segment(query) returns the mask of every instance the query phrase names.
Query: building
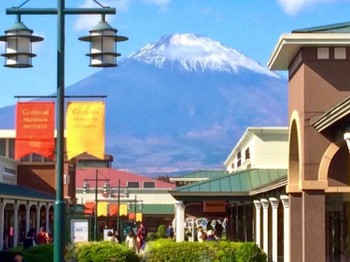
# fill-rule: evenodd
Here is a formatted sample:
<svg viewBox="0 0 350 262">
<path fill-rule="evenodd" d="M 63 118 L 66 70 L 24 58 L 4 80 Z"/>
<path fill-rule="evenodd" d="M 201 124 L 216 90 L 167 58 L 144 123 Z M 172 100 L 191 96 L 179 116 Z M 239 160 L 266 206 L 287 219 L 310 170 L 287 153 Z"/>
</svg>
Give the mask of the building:
<svg viewBox="0 0 350 262">
<path fill-rule="evenodd" d="M 38 157 L 33 155 L 28 159 L 23 159 L 23 162 L 14 160 L 14 134 L 13 130 L 0 130 L 0 222 L 0 250 L 16 246 L 22 244 L 26 233 L 30 228 L 34 228 L 37 233 L 42 225 L 51 233 L 53 233 L 53 207 L 55 198 L 51 190 L 39 190 L 48 185 L 44 183 L 43 187 L 31 187 L 33 173 L 43 174 L 45 178 L 47 175 L 43 170 L 51 169 L 51 164 L 46 163 L 42 158 L 39 163 L 43 163 L 43 169 L 38 168 Z M 35 182 L 41 182 L 39 175 Z M 32 170 L 28 167 L 33 166 Z"/>
<path fill-rule="evenodd" d="M 131 220 L 144 223 L 150 232 L 156 232 L 159 225 L 166 225 L 173 222 L 174 216 L 174 205 L 175 199 L 170 195 L 168 191 L 173 189 L 176 185 L 147 177 L 111 168 L 91 168 L 80 168 L 76 169 L 76 183 L 77 187 L 76 192 L 77 202 L 85 205 L 85 214 L 92 214 L 95 210 L 96 195 L 95 197 L 96 184 L 95 180 L 97 174 L 98 178 L 97 199 L 98 204 L 97 209 L 99 233 L 102 233 L 103 228 L 117 229 L 118 214 L 122 221 Z M 120 205 L 118 208 L 118 194 L 120 197 Z M 108 184 L 108 189 L 105 188 Z"/>
<path fill-rule="evenodd" d="M 349 138 L 348 127 L 349 112 L 350 78 L 350 23 L 343 23 L 292 31 L 290 34 L 281 35 L 268 63 L 270 70 L 288 70 L 289 78 L 289 127 L 288 180 L 286 191 L 290 212 L 289 216 L 290 224 L 288 232 L 290 234 L 288 247 L 289 251 L 289 257 L 285 257 L 285 261 L 298 262 L 312 262 L 316 261 L 339 262 L 350 260 L 350 251 L 349 194 L 350 190 L 349 177 L 349 152 L 346 144 Z"/>
<path fill-rule="evenodd" d="M 288 212 L 288 206 L 280 204 L 280 199 L 286 199 L 285 188 L 287 181 L 288 153 L 288 129 L 283 127 L 269 128 L 248 128 L 225 162 L 226 171 L 217 172 L 217 176 L 205 179 L 176 188 L 170 192 L 176 200 L 176 222 L 177 228 L 176 235 L 177 241 L 184 241 L 184 235 L 183 220 L 187 217 L 197 218 L 205 217 L 211 220 L 222 220 L 227 219 L 226 232 L 226 238 L 230 240 L 245 241 L 254 241 L 265 250 L 270 259 L 281 259 L 284 255 L 284 243 L 288 237 L 284 232 L 288 224 L 288 220 L 284 219 Z M 267 208 L 273 204 L 272 212 Z M 195 178 L 197 173 L 192 173 Z M 189 179 L 187 174 L 184 178 Z"/>
</svg>

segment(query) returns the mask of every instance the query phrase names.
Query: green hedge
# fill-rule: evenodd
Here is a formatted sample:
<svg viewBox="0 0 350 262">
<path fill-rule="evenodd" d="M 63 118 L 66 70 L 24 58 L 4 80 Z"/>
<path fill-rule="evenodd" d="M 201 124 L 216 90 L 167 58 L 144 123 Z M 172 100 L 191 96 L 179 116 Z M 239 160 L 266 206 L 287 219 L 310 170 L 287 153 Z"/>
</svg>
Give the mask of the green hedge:
<svg viewBox="0 0 350 262">
<path fill-rule="evenodd" d="M 27 262 L 35 262 L 42 261 L 49 262 L 53 262 L 53 244 L 44 244 L 42 245 L 34 246 L 24 251 L 23 256 L 24 260 Z"/>
<path fill-rule="evenodd" d="M 77 244 L 68 249 L 66 256 L 66 262 L 72 261 L 87 262 L 140 262 L 139 258 L 133 250 L 129 250 L 123 245 L 116 243 L 105 241 L 99 242 L 92 242 Z"/>
<path fill-rule="evenodd" d="M 161 239 L 146 244 L 146 249 L 143 255 L 143 260 L 150 262 L 205 262 L 266 262 L 266 256 L 260 248 L 255 243 L 243 243 L 220 241 L 222 242 L 205 242 L 201 243 L 197 242 L 184 242 L 176 243 L 171 240 Z"/>
</svg>

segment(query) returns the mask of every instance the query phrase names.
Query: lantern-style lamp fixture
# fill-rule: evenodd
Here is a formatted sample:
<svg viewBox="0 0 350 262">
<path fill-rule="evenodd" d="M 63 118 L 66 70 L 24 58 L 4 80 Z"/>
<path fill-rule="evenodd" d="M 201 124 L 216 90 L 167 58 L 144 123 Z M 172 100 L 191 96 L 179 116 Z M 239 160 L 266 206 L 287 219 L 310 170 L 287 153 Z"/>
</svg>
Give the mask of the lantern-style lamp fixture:
<svg viewBox="0 0 350 262">
<path fill-rule="evenodd" d="M 90 67 L 113 67 L 117 66 L 115 61 L 115 57 L 122 55 L 116 52 L 116 46 L 115 42 L 119 42 L 128 40 L 128 38 L 123 36 L 116 36 L 117 30 L 111 27 L 105 20 L 104 14 L 102 15 L 102 20 L 93 30 L 89 31 L 91 35 L 83 37 L 80 37 L 79 40 L 83 41 L 90 42 L 90 48 L 91 50 L 89 54 L 86 55 L 90 57 Z"/>
<path fill-rule="evenodd" d="M 109 185 L 108 181 L 106 181 L 103 186 L 103 190 L 104 194 L 107 194 L 109 192 L 110 188 L 110 183 Z"/>
<path fill-rule="evenodd" d="M 89 185 L 87 181 L 84 181 L 83 186 L 83 193 L 87 193 L 89 189 Z"/>
<path fill-rule="evenodd" d="M 32 35 L 33 31 L 29 29 L 21 22 L 20 17 L 13 27 L 5 31 L 6 35 L 0 37 L 0 41 L 6 42 L 6 53 L 0 54 L 6 58 L 5 67 L 22 68 L 28 68 L 32 66 L 31 58 L 37 56 L 32 53 L 32 42 L 38 42 L 43 41 L 42 37 Z"/>
</svg>

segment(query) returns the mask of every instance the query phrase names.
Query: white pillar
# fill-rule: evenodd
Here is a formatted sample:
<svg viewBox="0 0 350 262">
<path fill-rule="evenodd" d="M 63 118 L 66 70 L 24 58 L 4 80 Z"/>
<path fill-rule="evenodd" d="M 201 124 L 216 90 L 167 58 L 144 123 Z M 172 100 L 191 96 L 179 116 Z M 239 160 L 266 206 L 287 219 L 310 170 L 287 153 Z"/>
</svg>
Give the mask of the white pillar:
<svg viewBox="0 0 350 262">
<path fill-rule="evenodd" d="M 3 238 L 4 240 L 4 209 L 6 204 L 2 203 L 0 203 L 0 250 L 3 250 L 4 243 Z"/>
<path fill-rule="evenodd" d="M 52 233 L 50 232 L 49 221 L 49 213 L 50 205 L 46 205 L 45 207 L 46 209 L 45 224 L 46 232 L 48 233 Z"/>
<path fill-rule="evenodd" d="M 176 201 L 175 206 L 176 204 L 176 242 L 180 242 L 184 241 L 184 219 L 185 207 L 182 201 Z"/>
<path fill-rule="evenodd" d="M 278 260 L 278 210 L 279 200 L 276 198 L 269 198 L 270 204 L 271 202 L 272 212 L 272 262 L 277 262 Z"/>
<path fill-rule="evenodd" d="M 14 247 L 17 247 L 18 243 L 18 235 L 19 219 L 18 215 L 19 217 L 19 211 L 18 213 L 19 208 L 19 204 L 17 203 L 16 202 L 13 206 L 14 210 Z"/>
<path fill-rule="evenodd" d="M 280 197 L 283 205 L 283 216 L 284 226 L 283 224 L 284 230 L 284 262 L 289 262 L 290 260 L 290 216 L 289 201 L 289 197 L 285 195 L 283 195 Z"/>
<path fill-rule="evenodd" d="M 261 247 L 261 202 L 257 200 L 254 200 L 255 210 L 255 222 L 256 220 L 255 227 L 255 241 L 258 246 Z"/>
<path fill-rule="evenodd" d="M 26 204 L 26 231 L 25 233 L 26 235 L 29 230 L 30 228 L 30 210 L 31 206 L 30 204 Z"/>
<path fill-rule="evenodd" d="M 40 215 L 41 205 L 39 204 L 37 205 L 36 206 L 36 211 L 37 209 L 36 218 L 36 234 L 38 234 L 40 230 L 40 221 L 41 223 L 40 219 Z"/>
<path fill-rule="evenodd" d="M 192 229 L 192 240 L 194 243 L 195 239 L 195 233 L 196 235 L 195 228 L 195 220 L 193 217 L 191 220 L 192 225 L 190 226 L 192 226 L 191 231 Z"/>
<path fill-rule="evenodd" d="M 260 200 L 263 208 L 263 249 L 267 256 L 267 257 L 269 256 L 268 251 L 269 250 L 268 243 L 268 222 L 268 221 L 269 201 L 266 199 L 262 199 Z"/>
</svg>

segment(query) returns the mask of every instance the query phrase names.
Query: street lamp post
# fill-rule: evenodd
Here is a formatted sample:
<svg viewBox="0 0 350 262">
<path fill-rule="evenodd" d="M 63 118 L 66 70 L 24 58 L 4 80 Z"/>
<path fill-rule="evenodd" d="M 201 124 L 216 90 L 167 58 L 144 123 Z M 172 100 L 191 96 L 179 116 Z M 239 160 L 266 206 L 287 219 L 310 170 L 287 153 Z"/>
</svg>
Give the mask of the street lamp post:
<svg viewBox="0 0 350 262">
<path fill-rule="evenodd" d="M 96 169 L 95 176 L 95 178 L 93 179 L 84 179 L 83 188 L 83 192 L 86 193 L 87 193 L 88 189 L 88 181 L 94 181 L 95 183 L 95 198 L 94 217 L 94 230 L 93 238 L 96 242 L 97 238 L 97 216 L 98 198 L 98 182 L 101 181 L 105 181 L 103 188 L 104 188 L 104 193 L 107 194 L 109 190 L 109 182 L 108 184 L 109 179 L 99 179 L 98 176 L 98 169 Z"/>
<path fill-rule="evenodd" d="M 54 209 L 54 262 L 60 262 L 64 261 L 65 238 L 65 204 L 63 192 L 64 153 L 64 103 L 65 73 L 64 69 L 65 59 L 65 15 L 85 15 L 98 14 L 102 15 L 102 23 L 106 14 L 116 14 L 115 8 L 106 7 L 102 6 L 98 8 L 65 8 L 65 0 L 57 0 L 57 8 L 20 8 L 29 1 L 25 1 L 20 7 L 6 9 L 6 13 L 12 15 L 17 15 L 19 22 L 21 15 L 56 15 L 58 24 L 57 29 L 57 117 L 57 121 L 56 126 L 57 130 L 56 153 L 56 199 Z M 106 66 L 117 66 L 111 62 L 110 57 L 119 55 L 113 51 L 111 54 L 110 49 L 104 52 L 103 48 L 96 48 L 89 55 L 96 59 L 100 59 L 103 62 L 95 61 L 89 66 L 105 66 L 105 54 L 108 62 Z M 113 40 L 115 42 L 128 40 L 124 37 L 103 37 L 105 28 L 102 28 L 102 40 L 109 41 Z M 23 52 L 16 50 L 13 52 L 21 56 L 25 53 L 24 55 L 31 56 L 26 50 Z M 26 41 L 27 44 L 35 41 L 37 39 L 26 36 L 31 41 Z M 17 66 L 13 63 L 11 67 L 21 67 L 21 60 Z M 25 60 L 28 66 L 24 67 L 30 67 L 29 60 Z M 9 56 L 8 52 L 12 52 L 9 48 L 5 55 Z M 107 28 L 108 35 L 112 29 Z M 96 50 L 101 53 L 96 55 Z M 92 0 L 97 4 L 97 0 Z"/>
</svg>

